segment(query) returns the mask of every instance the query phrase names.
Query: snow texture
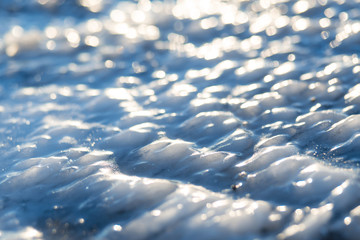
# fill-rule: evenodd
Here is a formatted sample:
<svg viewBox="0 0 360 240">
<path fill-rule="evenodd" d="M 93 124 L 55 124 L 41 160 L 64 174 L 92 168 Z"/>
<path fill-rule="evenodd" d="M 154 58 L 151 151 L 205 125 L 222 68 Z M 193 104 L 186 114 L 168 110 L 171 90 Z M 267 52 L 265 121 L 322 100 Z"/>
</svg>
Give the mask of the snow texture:
<svg viewBox="0 0 360 240">
<path fill-rule="evenodd" d="M 358 57 L 360 34 L 360 3 L 356 0 L 236 0 L 121 1 L 109 0 L 45 0 L 11 1 L 0 0 L 0 214 L 0 239 L 7 239 L 312 239 L 358 239 L 360 219 L 360 182 L 359 178 L 360 144 L 360 61 Z"/>
</svg>

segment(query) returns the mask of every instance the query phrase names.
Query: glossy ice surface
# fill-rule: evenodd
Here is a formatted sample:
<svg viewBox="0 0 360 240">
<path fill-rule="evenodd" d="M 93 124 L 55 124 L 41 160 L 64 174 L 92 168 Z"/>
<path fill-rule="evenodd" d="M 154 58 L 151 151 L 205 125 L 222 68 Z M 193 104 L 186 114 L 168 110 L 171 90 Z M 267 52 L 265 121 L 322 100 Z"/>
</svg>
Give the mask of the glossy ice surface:
<svg viewBox="0 0 360 240">
<path fill-rule="evenodd" d="M 0 0 L 0 238 L 9 239 L 302 239 L 358 239 L 360 232 L 360 185 L 358 164 L 360 159 L 360 61 L 358 57 L 360 37 L 360 0 L 261 0 L 257 1 L 235 0 L 124 1 L 106 0 L 44 0 L 12 1 Z"/>
</svg>

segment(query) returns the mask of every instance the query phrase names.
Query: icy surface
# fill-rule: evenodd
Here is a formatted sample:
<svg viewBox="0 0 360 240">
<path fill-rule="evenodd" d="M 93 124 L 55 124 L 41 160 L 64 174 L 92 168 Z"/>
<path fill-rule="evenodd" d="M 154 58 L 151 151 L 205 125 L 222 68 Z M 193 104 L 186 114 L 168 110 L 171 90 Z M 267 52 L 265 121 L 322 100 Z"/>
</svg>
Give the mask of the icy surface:
<svg viewBox="0 0 360 240">
<path fill-rule="evenodd" d="M 360 35 L 360 2 L 356 0 L 261 0 L 257 1 L 183 0 L 174 1 L 54 0 L 0 1 L 0 238 L 7 239 L 282 239 L 358 239 L 360 219 L 360 185 L 358 164 L 360 160 L 360 62 L 358 56 Z"/>
</svg>

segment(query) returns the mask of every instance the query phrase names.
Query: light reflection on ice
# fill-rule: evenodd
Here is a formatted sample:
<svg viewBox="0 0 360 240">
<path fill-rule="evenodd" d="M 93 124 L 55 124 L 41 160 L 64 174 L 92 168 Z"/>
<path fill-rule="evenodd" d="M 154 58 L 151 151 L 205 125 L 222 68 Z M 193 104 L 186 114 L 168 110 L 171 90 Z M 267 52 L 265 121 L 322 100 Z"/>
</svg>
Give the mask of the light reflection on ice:
<svg viewBox="0 0 360 240">
<path fill-rule="evenodd" d="M 4 196 L 0 198 L 0 229 L 5 237 L 24 238 L 58 237 L 61 233 L 98 239 L 159 236 L 164 239 L 172 239 L 176 233 L 183 239 L 218 237 L 238 238 L 244 236 L 286 239 L 291 238 L 328 238 L 333 231 L 342 236 L 357 236 L 355 227 L 359 221 L 356 169 L 344 170 L 338 164 L 356 166 L 358 161 L 360 88 L 355 80 L 360 70 L 356 47 L 360 26 L 356 19 L 360 12 L 351 6 L 355 1 L 290 1 L 286 0 L 234 1 L 202 0 L 116 2 L 99 0 L 84 0 L 65 3 L 79 15 L 64 11 L 63 1 L 39 0 L 14 10 L 4 3 L 4 11 L 18 11 L 20 18 L 18 22 L 11 22 L 0 39 L 0 71 L 4 80 L 0 85 L 0 114 L 5 120 L 0 123 L 0 150 L 3 156 L 0 189 Z M 21 14 L 31 14 L 32 10 L 37 13 L 51 13 L 52 19 L 33 29 L 21 19 Z M 18 214 L 18 202 L 26 209 L 24 217 Z"/>
<path fill-rule="evenodd" d="M 132 98 L 132 97 L 128 92 L 126 89 L 122 88 L 109 88 L 105 90 L 105 95 L 109 97 L 110 99 L 123 100 L 131 100 Z"/>
</svg>

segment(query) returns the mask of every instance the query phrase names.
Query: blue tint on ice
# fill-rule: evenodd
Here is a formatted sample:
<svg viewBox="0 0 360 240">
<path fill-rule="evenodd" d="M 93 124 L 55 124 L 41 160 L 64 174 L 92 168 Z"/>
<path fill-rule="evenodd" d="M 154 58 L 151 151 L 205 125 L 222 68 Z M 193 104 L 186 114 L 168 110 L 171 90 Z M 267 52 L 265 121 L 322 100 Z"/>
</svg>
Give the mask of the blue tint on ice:
<svg viewBox="0 0 360 240">
<path fill-rule="evenodd" d="M 360 184 L 359 180 L 360 112 L 359 58 L 360 4 L 355 0 L 253 0 L 206 0 L 150 1 L 80 0 L 76 1 L 48 0 L 0 1 L 0 190 L 0 238 L 5 239 L 338 239 L 357 239 L 360 233 Z"/>
</svg>

